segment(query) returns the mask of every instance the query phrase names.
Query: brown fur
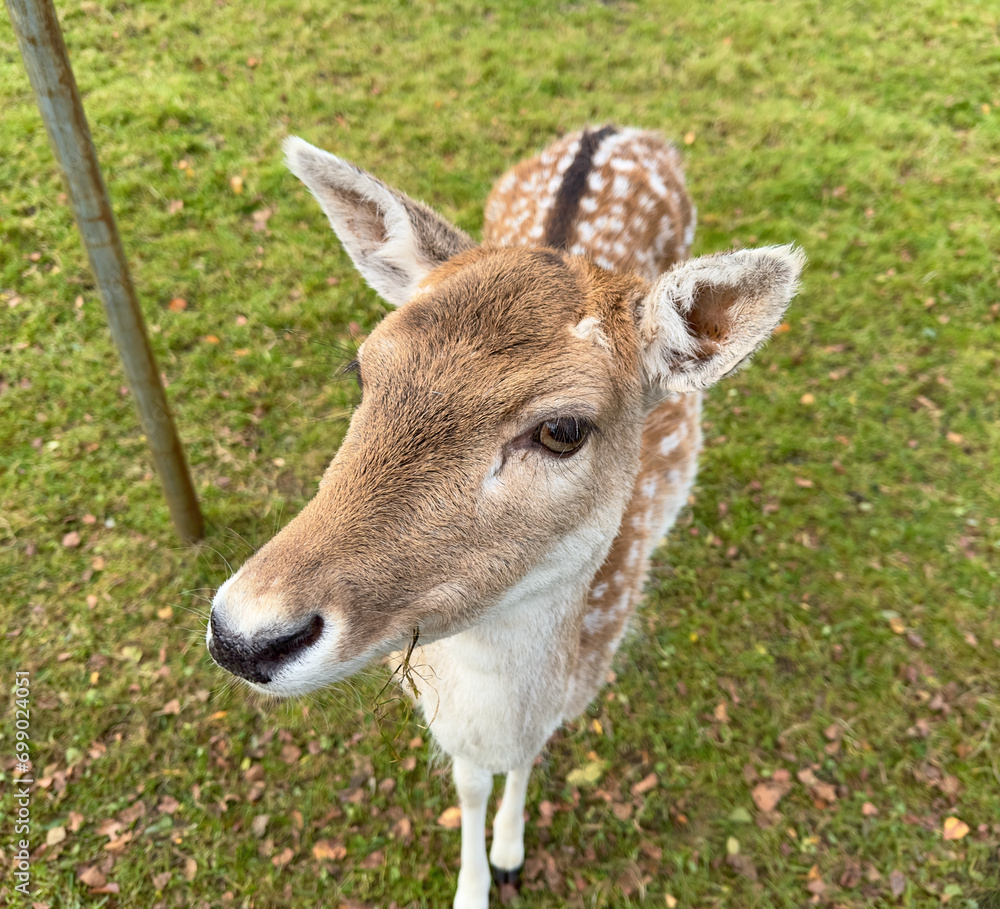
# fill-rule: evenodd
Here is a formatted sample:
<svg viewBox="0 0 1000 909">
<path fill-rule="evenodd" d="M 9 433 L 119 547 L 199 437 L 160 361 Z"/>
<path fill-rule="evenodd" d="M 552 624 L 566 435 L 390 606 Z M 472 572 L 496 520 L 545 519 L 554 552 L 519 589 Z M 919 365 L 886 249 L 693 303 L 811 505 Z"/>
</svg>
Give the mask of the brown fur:
<svg viewBox="0 0 1000 909">
<path fill-rule="evenodd" d="M 581 711 L 601 685 L 628 622 L 641 597 L 652 551 L 684 502 L 687 488 L 696 471 L 701 439 L 700 426 L 701 395 L 697 391 L 666 402 L 649 414 L 643 429 L 641 462 L 629 504 L 609 555 L 593 582 L 580 634 L 577 667 L 567 716 Z M 688 255 L 695 211 L 686 190 L 677 152 L 657 135 L 632 130 L 604 139 L 613 152 L 594 172 L 598 177 L 580 200 L 592 200 L 595 214 L 579 211 L 566 247 L 625 274 L 638 273 L 651 280 Z M 578 154 L 582 132 L 564 137 L 539 156 L 521 162 L 499 180 L 488 201 L 484 235 L 489 241 L 529 246 L 549 216 L 556 198 L 546 191 Z M 658 453 L 663 440 L 676 437 L 679 443 L 666 456 Z M 612 324 L 605 327 L 605 335 L 617 338 L 616 327 L 628 334 L 632 327 Z M 628 197 L 616 191 L 615 177 L 628 178 Z M 609 222 L 614 216 L 623 223 L 617 232 Z M 657 480 L 654 494 L 646 495 L 650 480 Z M 653 188 L 654 181 L 666 190 L 662 194 Z M 580 227 L 593 224 L 593 233 Z"/>
</svg>

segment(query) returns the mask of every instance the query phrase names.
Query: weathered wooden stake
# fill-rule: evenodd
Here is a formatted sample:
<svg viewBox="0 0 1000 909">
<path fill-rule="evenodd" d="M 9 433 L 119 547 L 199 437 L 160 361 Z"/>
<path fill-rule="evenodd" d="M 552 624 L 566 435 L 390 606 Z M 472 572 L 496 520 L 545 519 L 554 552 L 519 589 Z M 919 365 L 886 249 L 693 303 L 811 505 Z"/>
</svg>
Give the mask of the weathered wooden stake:
<svg viewBox="0 0 1000 909">
<path fill-rule="evenodd" d="M 186 542 L 202 537 L 203 521 L 183 452 L 167 402 L 126 263 L 125 256 L 52 0 L 5 0 L 48 137 L 64 177 L 75 216 L 104 305 L 114 342 L 117 346 L 177 531 Z"/>
</svg>

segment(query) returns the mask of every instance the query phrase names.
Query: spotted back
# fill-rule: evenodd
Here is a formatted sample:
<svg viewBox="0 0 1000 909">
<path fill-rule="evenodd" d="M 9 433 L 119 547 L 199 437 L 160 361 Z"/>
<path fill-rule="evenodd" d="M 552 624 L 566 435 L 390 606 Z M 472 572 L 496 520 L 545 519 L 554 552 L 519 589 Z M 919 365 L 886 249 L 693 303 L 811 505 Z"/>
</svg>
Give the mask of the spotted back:
<svg viewBox="0 0 1000 909">
<path fill-rule="evenodd" d="M 568 134 L 537 156 L 519 163 L 499 180 L 486 206 L 485 240 L 495 245 L 544 246 L 586 256 L 605 268 L 638 274 L 650 281 L 689 255 L 697 215 L 685 187 L 678 151 L 655 132 L 607 127 Z"/>
</svg>

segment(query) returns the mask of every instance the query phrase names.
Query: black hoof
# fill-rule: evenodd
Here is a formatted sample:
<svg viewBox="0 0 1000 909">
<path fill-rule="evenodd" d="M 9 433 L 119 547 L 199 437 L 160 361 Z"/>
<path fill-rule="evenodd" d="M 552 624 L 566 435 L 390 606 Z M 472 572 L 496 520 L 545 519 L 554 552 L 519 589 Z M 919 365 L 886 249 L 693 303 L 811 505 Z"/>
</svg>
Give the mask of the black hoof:
<svg viewBox="0 0 1000 909">
<path fill-rule="evenodd" d="M 506 885 L 518 890 L 520 889 L 520 878 L 523 865 L 511 870 L 497 868 L 491 864 L 490 866 L 493 880 L 495 884 L 499 887 Z"/>
</svg>

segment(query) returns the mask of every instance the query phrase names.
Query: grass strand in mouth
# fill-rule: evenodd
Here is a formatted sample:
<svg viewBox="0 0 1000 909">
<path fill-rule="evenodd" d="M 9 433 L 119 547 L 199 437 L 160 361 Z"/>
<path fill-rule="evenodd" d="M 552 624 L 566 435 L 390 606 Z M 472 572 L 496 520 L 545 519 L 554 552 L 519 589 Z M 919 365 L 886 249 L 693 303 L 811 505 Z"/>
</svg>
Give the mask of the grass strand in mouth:
<svg viewBox="0 0 1000 909">
<path fill-rule="evenodd" d="M 374 700 L 374 715 L 384 742 L 395 762 L 401 759 L 395 745 L 413 715 L 413 701 L 421 698 L 428 690 L 433 691 L 433 686 L 422 672 L 427 669 L 433 674 L 433 669 L 425 664 L 414 666 L 412 658 L 419 641 L 419 628 L 414 627 L 407 649 L 401 652 L 401 658 Z M 387 708 L 390 703 L 402 704 L 402 719 L 391 717 Z M 388 723 L 394 723 L 395 731 L 390 735 L 386 728 Z M 437 714 L 436 708 L 427 723 L 429 728 Z M 405 684 L 408 692 L 401 692 L 400 688 Z M 415 679 L 420 679 L 421 688 Z"/>
</svg>

